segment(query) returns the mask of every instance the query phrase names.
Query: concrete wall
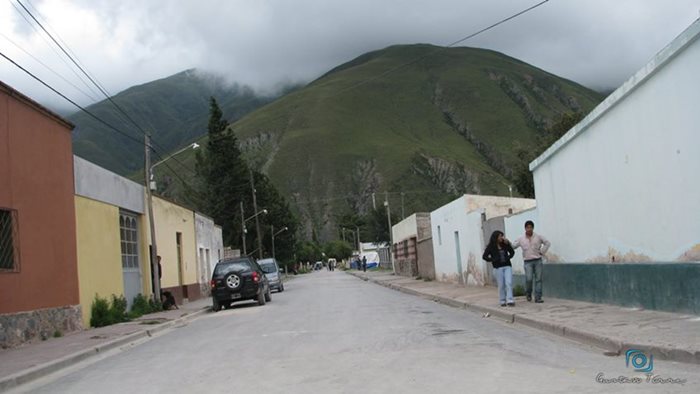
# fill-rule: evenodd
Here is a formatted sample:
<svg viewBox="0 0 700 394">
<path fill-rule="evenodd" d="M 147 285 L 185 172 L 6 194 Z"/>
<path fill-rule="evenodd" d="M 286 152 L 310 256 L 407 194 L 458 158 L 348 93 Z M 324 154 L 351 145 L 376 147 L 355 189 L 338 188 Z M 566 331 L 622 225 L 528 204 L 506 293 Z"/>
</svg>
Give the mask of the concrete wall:
<svg viewBox="0 0 700 394">
<path fill-rule="evenodd" d="M 73 198 L 73 171 L 71 131 L 73 126 L 5 84 L 0 83 L 0 208 L 11 213 L 15 231 L 12 239 L 14 250 L 13 269 L 0 271 L 0 347 L 14 346 L 43 336 L 56 330 L 65 332 L 80 328 L 79 297 L 75 229 L 75 208 Z"/>
<path fill-rule="evenodd" d="M 215 225 L 213 219 L 196 212 L 195 213 L 195 234 L 196 240 L 199 281 L 201 292 L 203 296 L 208 296 L 210 293 L 209 281 L 211 278 L 214 267 L 223 254 L 223 245 L 221 227 Z"/>
<path fill-rule="evenodd" d="M 422 278 L 436 280 L 434 258 L 433 241 L 431 237 L 420 240 L 417 241 L 418 274 Z"/>
<path fill-rule="evenodd" d="M 590 302 L 614 304 L 631 307 L 640 307 L 646 309 L 663 310 L 672 312 L 700 314 L 700 293 L 697 288 L 700 281 L 700 263 L 682 263 L 608 264 L 570 263 L 568 264 L 545 264 L 543 272 L 544 281 L 543 292 L 544 297 L 565 298 Z"/>
<path fill-rule="evenodd" d="M 145 193 L 144 186 L 130 180 L 99 166 L 77 156 L 74 156 L 75 194 L 108 203 L 114 206 L 120 207 L 135 213 L 143 214 L 145 210 L 145 202 L 144 197 Z"/>
<path fill-rule="evenodd" d="M 460 198 L 436 210 L 431 213 L 431 225 L 432 229 L 435 270 L 436 279 L 440 281 L 476 285 L 485 285 L 484 272 L 485 267 L 481 259 L 483 241 L 482 230 L 482 216 L 485 212 L 481 209 L 467 213 L 467 199 Z"/>
<path fill-rule="evenodd" d="M 195 223 L 194 212 L 188 209 L 154 196 L 153 201 L 154 219 L 156 227 L 156 234 L 158 253 L 161 257 L 162 272 L 161 289 L 172 292 L 178 302 L 182 303 L 185 298 L 192 300 L 202 297 L 198 282 L 199 277 L 196 254 L 197 249 L 195 238 Z M 181 233 L 182 247 L 181 264 L 178 264 L 177 233 Z"/>
<path fill-rule="evenodd" d="M 400 222 L 392 226 L 392 238 L 394 243 L 398 243 L 402 241 L 413 237 L 417 237 L 417 217 L 415 213 Z"/>
<path fill-rule="evenodd" d="M 700 222 L 698 212 L 700 197 L 700 146 L 698 139 L 700 84 L 700 21 L 696 21 L 689 29 L 600 105 L 587 117 L 530 166 L 533 170 L 539 217 L 539 231 L 548 237 L 552 243 L 550 257 L 565 262 L 612 262 L 680 261 L 700 261 Z"/>
<path fill-rule="evenodd" d="M 532 220 L 536 226 L 535 231 L 539 233 L 539 221 L 537 209 L 531 209 L 513 215 L 507 216 L 504 219 L 506 237 L 512 242 L 524 234 L 524 223 L 529 220 Z M 522 254 L 522 250 L 519 248 L 515 250 L 515 255 L 511 262 L 514 274 L 520 274 L 524 275 L 524 262 Z"/>
<path fill-rule="evenodd" d="M 0 314 L 4 314 L 79 305 L 79 301 L 75 230 L 75 210 L 73 198 L 73 173 L 71 125 L 6 85 L 0 83 L 0 170 L 0 208 L 16 212 L 16 236 L 14 240 L 17 251 L 19 265 L 12 271 L 0 272 Z"/>
<path fill-rule="evenodd" d="M 121 256 L 119 218 L 119 208 L 114 206 L 76 195 L 75 201 L 78 253 L 78 270 L 80 286 L 80 301 L 84 326 L 88 328 L 90 321 L 92 304 L 96 295 L 107 299 L 113 295 L 124 295 L 124 289 Z"/>
<path fill-rule="evenodd" d="M 435 264 L 436 280 L 480 286 L 491 283 L 491 265 L 482 260 L 482 255 L 486 240 L 483 233 L 485 220 L 511 213 L 533 208 L 536 200 L 504 197 L 465 195 L 432 212 L 430 216 Z M 456 232 L 459 239 L 459 251 L 456 242 Z"/>
</svg>

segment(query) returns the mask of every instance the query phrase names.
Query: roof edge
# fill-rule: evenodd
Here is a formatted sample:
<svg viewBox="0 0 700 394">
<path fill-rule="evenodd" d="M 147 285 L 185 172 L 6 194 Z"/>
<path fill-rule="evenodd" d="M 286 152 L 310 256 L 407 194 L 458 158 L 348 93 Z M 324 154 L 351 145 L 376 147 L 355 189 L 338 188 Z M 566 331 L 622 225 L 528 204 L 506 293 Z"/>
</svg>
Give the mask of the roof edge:
<svg viewBox="0 0 700 394">
<path fill-rule="evenodd" d="M 27 105 L 34 108 L 40 112 L 71 130 L 75 129 L 75 125 L 54 112 L 50 110 L 36 101 L 12 87 L 1 81 L 0 82 L 0 91 L 5 91 L 9 96 L 17 99 Z"/>
<path fill-rule="evenodd" d="M 529 164 L 529 170 L 533 172 L 579 135 L 586 131 L 589 127 L 654 75 L 669 62 L 700 37 L 700 18 L 695 21 L 659 52 L 642 68 L 638 71 L 596 107 L 583 119 Z"/>
</svg>

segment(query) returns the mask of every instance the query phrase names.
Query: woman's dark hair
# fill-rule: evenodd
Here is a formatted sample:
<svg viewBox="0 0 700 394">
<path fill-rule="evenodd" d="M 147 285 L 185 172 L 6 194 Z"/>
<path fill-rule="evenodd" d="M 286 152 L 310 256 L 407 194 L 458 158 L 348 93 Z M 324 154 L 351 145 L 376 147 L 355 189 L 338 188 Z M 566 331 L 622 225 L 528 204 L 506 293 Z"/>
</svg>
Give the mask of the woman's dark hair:
<svg viewBox="0 0 700 394">
<path fill-rule="evenodd" d="M 496 230 L 491 234 L 489 242 L 487 246 L 488 251 L 489 250 L 493 250 L 497 249 L 498 245 L 498 238 L 500 235 L 504 235 L 504 233 L 498 230 Z"/>
</svg>

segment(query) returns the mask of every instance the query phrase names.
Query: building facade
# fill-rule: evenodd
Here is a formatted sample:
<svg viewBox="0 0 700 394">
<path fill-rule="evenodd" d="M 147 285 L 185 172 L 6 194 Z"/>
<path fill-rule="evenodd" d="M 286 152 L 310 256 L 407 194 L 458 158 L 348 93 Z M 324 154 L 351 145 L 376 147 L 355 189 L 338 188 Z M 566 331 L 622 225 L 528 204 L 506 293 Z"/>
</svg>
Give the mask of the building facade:
<svg viewBox="0 0 700 394">
<path fill-rule="evenodd" d="M 198 280 L 200 287 L 200 293 L 204 296 L 209 296 L 211 289 L 209 283 L 216 263 L 224 257 L 222 233 L 222 228 L 216 225 L 212 219 L 195 211 L 195 234 L 197 251 Z"/>
<path fill-rule="evenodd" d="M 471 195 L 465 195 L 432 212 L 430 216 L 436 280 L 462 284 L 483 286 L 492 282 L 492 276 L 490 264 L 482 260 L 483 251 L 488 238 L 484 236 L 484 223 L 491 218 L 519 212 L 535 207 L 535 200 L 529 199 L 489 196 Z"/>
<path fill-rule="evenodd" d="M 125 297 L 129 308 L 138 293 L 149 297 L 152 293 L 151 274 L 148 241 L 148 222 L 145 213 L 144 190 L 143 186 L 76 156 L 74 160 L 75 188 L 75 205 L 77 229 L 78 261 L 78 269 L 80 281 L 80 297 L 84 325 L 88 327 L 90 320 L 91 306 L 96 296 L 103 298 L 109 298 L 113 295 Z"/>
<path fill-rule="evenodd" d="M 0 82 L 0 347 L 10 347 L 38 338 L 45 338 L 57 332 L 65 333 L 82 328 L 76 257 L 75 208 L 73 198 L 72 125 L 14 89 Z"/>
<path fill-rule="evenodd" d="M 394 242 L 393 248 L 396 273 L 400 275 L 409 276 L 417 276 L 428 279 L 435 279 L 435 270 L 434 266 L 430 219 L 430 213 L 415 213 L 392 227 L 392 238 Z"/>
</svg>

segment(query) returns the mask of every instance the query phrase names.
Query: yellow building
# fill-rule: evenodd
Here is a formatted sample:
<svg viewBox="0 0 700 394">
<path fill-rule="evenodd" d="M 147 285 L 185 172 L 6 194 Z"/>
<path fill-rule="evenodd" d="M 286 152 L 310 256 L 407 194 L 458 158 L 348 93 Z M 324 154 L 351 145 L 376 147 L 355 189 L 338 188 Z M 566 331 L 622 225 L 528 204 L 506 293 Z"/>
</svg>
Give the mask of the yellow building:
<svg viewBox="0 0 700 394">
<path fill-rule="evenodd" d="M 84 326 L 89 327 L 91 312 L 91 307 L 96 296 L 110 299 L 112 295 L 125 296 L 130 307 L 134 297 L 140 294 L 147 296 L 152 294 L 151 278 L 148 254 L 148 223 L 144 211 L 144 188 L 140 185 L 78 157 L 74 157 L 76 230 L 79 290 Z"/>
<path fill-rule="evenodd" d="M 153 196 L 153 213 L 155 220 L 157 247 L 158 254 L 161 258 L 162 277 L 161 282 L 161 288 L 172 293 L 178 303 L 187 300 L 191 301 L 202 297 L 198 281 L 199 275 L 196 253 L 195 230 L 195 217 L 193 211 L 159 197 Z"/>
</svg>

